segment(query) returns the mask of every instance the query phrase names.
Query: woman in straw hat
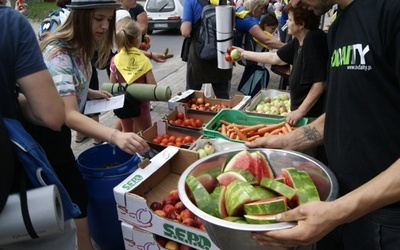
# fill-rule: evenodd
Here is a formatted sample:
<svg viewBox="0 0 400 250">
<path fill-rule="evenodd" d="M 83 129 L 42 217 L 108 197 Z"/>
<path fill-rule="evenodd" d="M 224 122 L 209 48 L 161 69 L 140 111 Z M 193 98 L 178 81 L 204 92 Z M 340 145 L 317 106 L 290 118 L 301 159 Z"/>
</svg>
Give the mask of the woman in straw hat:
<svg viewBox="0 0 400 250">
<path fill-rule="evenodd" d="M 108 92 L 90 89 L 89 84 L 92 73 L 91 60 L 96 50 L 98 54 L 98 59 L 95 65 L 100 68 L 106 64 L 111 50 L 115 28 L 115 9 L 120 6 L 112 0 L 72 0 L 68 6 L 71 10 L 69 17 L 61 27 L 49 35 L 40 44 L 44 59 L 58 91 L 64 102 L 66 114 L 66 122 L 61 131 L 55 132 L 45 128 L 30 125 L 29 130 L 45 150 L 50 162 L 75 203 L 79 206 L 82 212 L 80 217 L 74 219 L 77 229 L 79 249 L 92 249 L 86 212 L 88 199 L 86 189 L 76 163 L 74 154 L 71 148 L 71 129 L 96 139 L 108 142 L 118 147 L 129 154 L 146 151 L 148 147 L 147 143 L 141 137 L 134 133 L 125 133 L 105 126 L 82 114 L 86 100 L 113 97 Z"/>
</svg>

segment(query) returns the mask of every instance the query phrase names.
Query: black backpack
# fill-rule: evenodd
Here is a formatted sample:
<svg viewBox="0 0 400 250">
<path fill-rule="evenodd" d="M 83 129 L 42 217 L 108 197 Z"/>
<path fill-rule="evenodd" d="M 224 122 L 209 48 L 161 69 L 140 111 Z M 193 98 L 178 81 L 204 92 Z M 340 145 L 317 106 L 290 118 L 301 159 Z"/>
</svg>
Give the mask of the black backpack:
<svg viewBox="0 0 400 250">
<path fill-rule="evenodd" d="M 216 29 L 216 17 L 215 6 L 211 4 L 208 0 L 197 0 L 203 7 L 203 8 L 199 22 L 196 26 L 198 30 L 197 40 L 196 45 L 196 51 L 198 55 L 201 59 L 208 60 L 216 59 L 218 54 L 217 47 L 217 42 L 222 42 L 227 41 L 233 38 L 229 38 L 221 40 L 217 40 Z M 220 0 L 219 5 L 226 5 L 226 0 Z"/>
</svg>

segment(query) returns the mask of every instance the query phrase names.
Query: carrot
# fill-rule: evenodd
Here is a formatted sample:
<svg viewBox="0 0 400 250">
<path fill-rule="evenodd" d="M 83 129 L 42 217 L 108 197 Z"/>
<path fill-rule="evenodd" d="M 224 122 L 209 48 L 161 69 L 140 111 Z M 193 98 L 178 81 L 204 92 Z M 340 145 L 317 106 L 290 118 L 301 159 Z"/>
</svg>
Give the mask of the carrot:
<svg viewBox="0 0 400 250">
<path fill-rule="evenodd" d="M 284 134 L 288 134 L 289 132 L 286 126 L 283 126 L 281 129 L 282 133 Z"/>
<path fill-rule="evenodd" d="M 260 138 L 260 135 L 256 134 L 258 135 L 255 135 L 249 138 L 248 139 L 249 142 L 256 140 L 258 138 Z"/>
<path fill-rule="evenodd" d="M 248 126 L 242 129 L 241 130 L 242 133 L 247 133 L 251 131 L 257 131 L 257 130 L 266 126 L 265 124 L 260 124 L 256 125 Z"/>
<path fill-rule="evenodd" d="M 288 123 L 285 123 L 285 127 L 286 127 L 289 133 L 292 132 L 293 129 L 292 128 Z"/>
<path fill-rule="evenodd" d="M 268 132 L 274 131 L 275 129 L 280 128 L 285 125 L 285 122 L 281 122 L 277 124 L 275 124 L 267 125 L 266 129 L 262 131 L 263 133 Z"/>
<path fill-rule="evenodd" d="M 235 139 L 236 138 L 236 134 L 234 133 L 230 133 L 229 138 L 231 139 Z"/>
<path fill-rule="evenodd" d="M 227 126 L 231 124 L 231 123 L 228 122 L 224 120 L 220 120 L 221 125 L 222 124 L 225 124 Z"/>
<path fill-rule="evenodd" d="M 221 129 L 221 133 L 224 135 L 228 134 L 227 133 L 226 129 L 226 125 L 224 124 L 222 124 Z"/>
<path fill-rule="evenodd" d="M 240 140 L 247 141 L 247 136 L 240 131 L 239 128 L 235 127 L 234 126 L 235 132 L 239 138 Z"/>
<path fill-rule="evenodd" d="M 271 134 L 269 135 L 275 135 L 280 133 L 281 132 L 281 128 L 277 128 L 269 133 Z"/>
</svg>

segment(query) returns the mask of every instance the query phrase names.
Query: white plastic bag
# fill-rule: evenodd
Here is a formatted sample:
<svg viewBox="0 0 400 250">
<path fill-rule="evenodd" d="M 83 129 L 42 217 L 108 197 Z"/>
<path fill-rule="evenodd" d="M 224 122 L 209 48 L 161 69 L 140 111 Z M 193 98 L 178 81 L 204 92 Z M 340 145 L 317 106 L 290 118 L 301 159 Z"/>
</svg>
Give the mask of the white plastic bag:
<svg viewBox="0 0 400 250">
<path fill-rule="evenodd" d="M 214 92 L 211 84 L 208 83 L 203 85 L 204 87 L 204 95 L 208 98 L 215 98 L 215 94 Z"/>
</svg>

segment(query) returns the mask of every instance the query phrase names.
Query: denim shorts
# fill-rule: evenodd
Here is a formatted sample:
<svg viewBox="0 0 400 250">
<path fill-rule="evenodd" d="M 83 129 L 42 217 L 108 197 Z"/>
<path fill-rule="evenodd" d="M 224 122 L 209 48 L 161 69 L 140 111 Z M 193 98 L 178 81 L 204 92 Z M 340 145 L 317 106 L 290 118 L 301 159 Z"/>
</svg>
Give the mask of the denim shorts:
<svg viewBox="0 0 400 250">
<path fill-rule="evenodd" d="M 379 209 L 353 222 L 339 226 L 319 242 L 317 244 L 317 249 L 320 250 L 358 250 L 356 249 L 365 250 L 400 250 L 400 208 L 396 209 L 392 208 L 390 209 Z"/>
</svg>

